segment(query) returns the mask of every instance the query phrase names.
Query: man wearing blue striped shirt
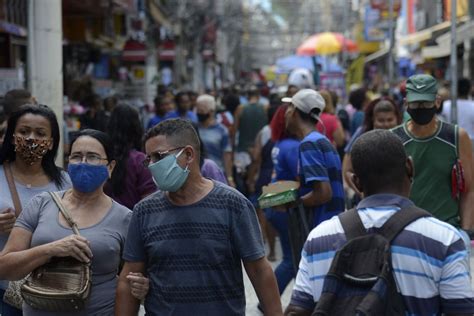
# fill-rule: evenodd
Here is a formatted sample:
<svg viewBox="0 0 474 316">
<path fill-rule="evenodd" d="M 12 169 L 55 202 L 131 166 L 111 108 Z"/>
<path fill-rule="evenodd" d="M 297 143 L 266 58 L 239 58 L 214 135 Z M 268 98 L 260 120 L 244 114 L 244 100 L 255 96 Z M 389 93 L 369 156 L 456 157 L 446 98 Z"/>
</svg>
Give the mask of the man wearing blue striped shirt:
<svg viewBox="0 0 474 316">
<path fill-rule="evenodd" d="M 340 158 L 336 150 L 325 136 L 315 130 L 316 124 L 320 120 L 319 116 L 323 111 L 325 107 L 325 102 L 322 96 L 317 92 L 311 89 L 302 89 L 295 94 L 292 98 L 284 98 L 282 102 L 289 102 L 290 104 L 285 114 L 287 129 L 300 139 L 298 163 L 298 170 L 301 186 L 300 192 L 301 200 L 305 208 L 312 208 L 314 215 L 309 227 L 316 227 L 319 223 L 336 215 L 344 210 L 344 192 L 342 178 L 342 170 Z"/>
<path fill-rule="evenodd" d="M 466 263 L 467 250 L 460 234 L 453 226 L 431 217 L 423 217 L 409 224 L 393 241 L 391 246 L 394 275 L 397 287 L 402 295 L 407 315 L 474 315 L 474 296 L 471 288 L 469 269 Z M 402 143 L 397 137 L 388 131 L 374 130 L 363 135 L 355 142 L 351 155 L 354 171 L 354 182 L 365 197 L 356 208 L 364 226 L 368 232 L 376 232 L 391 216 L 402 208 L 414 204 L 408 198 L 414 171 L 412 160 L 407 156 Z M 311 314 L 320 297 L 324 280 L 335 254 L 346 242 L 345 234 L 338 217 L 336 216 L 316 227 L 310 234 L 305 244 L 291 301 L 286 311 L 286 315 L 298 316 Z"/>
</svg>

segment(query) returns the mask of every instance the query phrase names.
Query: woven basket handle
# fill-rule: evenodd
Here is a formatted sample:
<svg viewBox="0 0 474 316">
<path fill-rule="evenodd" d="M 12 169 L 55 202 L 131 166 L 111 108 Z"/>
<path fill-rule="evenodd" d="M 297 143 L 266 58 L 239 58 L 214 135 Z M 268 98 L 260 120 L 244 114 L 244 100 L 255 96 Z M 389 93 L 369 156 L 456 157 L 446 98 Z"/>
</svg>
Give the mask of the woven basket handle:
<svg viewBox="0 0 474 316">
<path fill-rule="evenodd" d="M 65 207 L 61 200 L 61 199 L 56 192 L 49 192 L 49 193 L 58 207 L 62 214 L 73 231 L 76 235 L 80 236 L 80 233 L 77 225 L 70 215 L 68 211 Z"/>
</svg>

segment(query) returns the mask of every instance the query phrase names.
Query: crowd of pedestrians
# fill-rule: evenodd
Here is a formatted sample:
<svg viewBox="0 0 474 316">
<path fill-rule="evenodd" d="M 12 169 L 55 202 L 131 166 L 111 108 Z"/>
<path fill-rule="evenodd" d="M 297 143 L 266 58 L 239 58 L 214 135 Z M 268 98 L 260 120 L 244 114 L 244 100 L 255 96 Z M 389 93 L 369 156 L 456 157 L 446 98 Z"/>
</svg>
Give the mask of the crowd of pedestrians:
<svg viewBox="0 0 474 316">
<path fill-rule="evenodd" d="M 398 99 L 385 94 L 371 95 L 361 86 L 350 91 L 347 104 L 333 92 L 289 85 L 284 96 L 251 86 L 245 93 L 236 87 L 202 94 L 160 88 L 152 109 L 144 112 L 114 96 L 103 100 L 94 95 L 87 97 L 88 109 L 80 118 L 80 132 L 70 133 L 47 105 L 40 105 L 27 90 L 12 90 L 4 96 L 0 126 L 0 297 L 0 315 L 136 315 L 142 302 L 148 315 L 245 315 L 244 269 L 259 299 L 258 309 L 267 315 L 322 315 L 327 311 L 328 293 L 355 296 L 353 291 L 348 294 L 332 279 L 339 252 L 354 240 L 346 225 L 349 212 L 360 234 L 383 234 L 394 221 L 416 206 L 427 211 L 405 223 L 387 239 L 391 245 L 388 258 L 403 313 L 413 315 L 474 314 L 474 298 L 470 283 L 470 231 L 474 227 L 472 174 L 473 170 L 471 134 L 474 110 L 469 108 L 470 82 L 460 81 L 460 126 L 449 123 L 450 102 L 440 100 L 437 81 L 429 75 L 414 75 L 407 80 Z M 74 313 L 43 311 L 20 301 L 18 305 L 6 298 L 13 284 L 55 257 L 70 257 L 92 264 L 92 287 L 85 309 Z M 299 182 L 297 201 L 262 210 L 258 201 L 265 185 L 284 180 Z M 81 236 L 74 235 L 49 192 L 56 192 L 78 226 Z M 289 307 L 281 306 L 280 297 L 294 278 L 295 282 Z M 62 169 L 55 164 L 60 143 L 64 143 L 66 168 Z M 283 257 L 273 272 L 269 261 L 275 261 L 275 248 L 281 246 Z"/>
</svg>

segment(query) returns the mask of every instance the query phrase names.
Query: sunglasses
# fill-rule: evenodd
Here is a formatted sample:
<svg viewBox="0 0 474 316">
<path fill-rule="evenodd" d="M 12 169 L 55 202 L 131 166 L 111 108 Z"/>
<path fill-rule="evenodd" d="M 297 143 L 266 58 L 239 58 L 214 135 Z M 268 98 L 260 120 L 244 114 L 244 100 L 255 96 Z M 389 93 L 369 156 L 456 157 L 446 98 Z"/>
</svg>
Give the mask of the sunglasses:
<svg viewBox="0 0 474 316">
<path fill-rule="evenodd" d="M 180 146 L 182 147 L 178 147 L 167 150 L 162 152 L 156 151 L 157 152 L 152 152 L 151 154 L 146 156 L 144 162 L 143 160 L 143 165 L 144 167 L 148 167 L 151 163 L 155 163 L 163 159 L 171 153 L 171 152 L 185 148 L 184 146 Z"/>
</svg>

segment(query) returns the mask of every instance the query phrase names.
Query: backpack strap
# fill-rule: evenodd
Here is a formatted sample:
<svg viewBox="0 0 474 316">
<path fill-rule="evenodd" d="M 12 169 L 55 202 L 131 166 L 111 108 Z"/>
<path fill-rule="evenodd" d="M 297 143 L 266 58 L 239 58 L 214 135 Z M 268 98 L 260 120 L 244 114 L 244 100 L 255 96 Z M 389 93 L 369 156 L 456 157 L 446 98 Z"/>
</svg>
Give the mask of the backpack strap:
<svg viewBox="0 0 474 316">
<path fill-rule="evenodd" d="M 354 208 L 347 211 L 340 213 L 338 216 L 346 236 L 346 240 L 348 241 L 357 237 L 365 235 L 367 232 L 356 209 Z"/>
<path fill-rule="evenodd" d="M 424 210 L 413 205 L 411 206 L 405 207 L 398 211 L 388 219 L 386 223 L 379 229 L 378 233 L 382 235 L 390 242 L 408 225 L 414 221 L 422 217 L 429 217 L 433 215 Z"/>
</svg>

